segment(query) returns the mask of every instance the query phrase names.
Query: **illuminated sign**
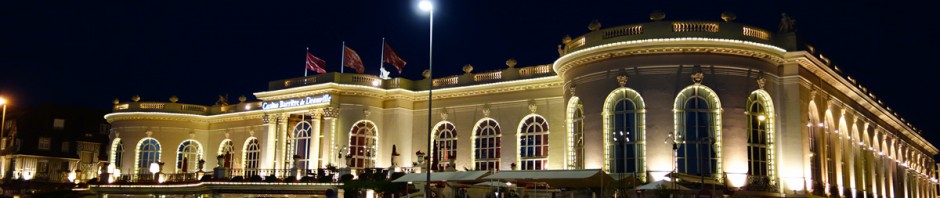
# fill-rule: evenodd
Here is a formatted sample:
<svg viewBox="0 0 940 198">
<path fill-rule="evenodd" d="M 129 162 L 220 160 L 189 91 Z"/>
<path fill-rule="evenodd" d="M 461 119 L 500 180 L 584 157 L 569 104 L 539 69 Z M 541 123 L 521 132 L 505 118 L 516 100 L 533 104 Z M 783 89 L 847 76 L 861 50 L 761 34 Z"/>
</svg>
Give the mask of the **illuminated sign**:
<svg viewBox="0 0 940 198">
<path fill-rule="evenodd" d="M 271 109 L 294 107 L 308 105 L 320 104 L 327 103 L 331 102 L 331 97 L 328 93 L 318 97 L 310 97 L 310 96 L 303 98 L 295 98 L 275 101 L 265 102 L 262 103 L 262 109 L 266 110 Z"/>
</svg>

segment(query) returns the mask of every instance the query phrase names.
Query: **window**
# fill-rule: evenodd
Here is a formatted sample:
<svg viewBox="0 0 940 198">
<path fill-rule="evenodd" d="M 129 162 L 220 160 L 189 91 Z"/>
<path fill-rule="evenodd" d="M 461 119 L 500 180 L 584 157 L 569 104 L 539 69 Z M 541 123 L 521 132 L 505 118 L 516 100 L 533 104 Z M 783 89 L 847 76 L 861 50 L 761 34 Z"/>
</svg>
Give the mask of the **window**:
<svg viewBox="0 0 940 198">
<path fill-rule="evenodd" d="M 501 150 L 501 131 L 498 124 L 494 119 L 486 118 L 479 121 L 475 130 L 474 149 L 475 170 L 498 170 L 500 165 Z"/>
<path fill-rule="evenodd" d="M 522 167 L 522 170 L 543 170 L 547 167 L 549 139 L 548 140 L 549 127 L 548 122 L 541 116 L 533 114 L 525 117 L 520 125 L 518 134 L 520 143 L 519 144 L 519 161 Z"/>
<path fill-rule="evenodd" d="M 304 169 L 311 167 L 316 164 L 311 164 L 311 160 L 317 160 L 315 159 L 310 159 L 311 155 L 311 148 L 312 141 L 311 137 L 312 127 L 310 123 L 306 121 L 302 121 L 295 125 L 293 131 L 292 139 L 294 155 L 299 157 L 299 168 Z"/>
<path fill-rule="evenodd" d="M 56 129 L 64 129 L 65 121 L 66 120 L 62 119 L 56 118 L 58 119 L 54 119 L 53 124 L 53 128 Z"/>
<path fill-rule="evenodd" d="M 138 144 L 137 173 L 149 173 L 150 164 L 155 163 L 160 161 L 161 150 L 161 146 L 159 142 L 155 139 L 151 138 L 145 138 Z"/>
<path fill-rule="evenodd" d="M 261 150 L 257 138 L 251 137 L 247 141 L 245 148 L 244 157 L 245 167 L 245 172 L 246 176 L 260 175 L 258 171 L 260 163 L 259 158 L 260 160 L 260 152 Z"/>
<path fill-rule="evenodd" d="M 197 141 L 193 140 L 186 140 L 178 146 L 177 165 L 177 172 L 182 173 L 186 173 L 195 172 L 199 170 L 198 161 L 203 159 L 202 156 L 202 150 L 201 146 Z"/>
<path fill-rule="evenodd" d="M 49 150 L 51 146 L 51 140 L 50 138 L 40 137 L 39 140 L 37 147 L 40 150 Z"/>
<path fill-rule="evenodd" d="M 122 167 L 123 161 L 124 149 L 123 144 L 120 138 L 116 138 L 116 139 L 112 141 L 110 161 L 118 168 Z"/>
<path fill-rule="evenodd" d="M 454 165 L 449 163 L 451 159 L 456 159 L 457 151 L 457 138 L 456 134 L 457 132 L 455 127 L 451 122 L 443 121 L 436 126 L 433 134 L 436 134 L 432 154 L 434 161 L 432 161 L 432 166 L 434 170 L 442 171 L 448 169 L 446 168 Z"/>
<path fill-rule="evenodd" d="M 772 104 L 768 94 L 762 90 L 756 90 L 748 99 L 747 115 L 748 125 L 748 146 L 747 150 L 748 160 L 748 175 L 765 178 L 757 181 L 773 181 L 773 152 L 769 149 L 773 149 L 773 127 L 774 119 Z"/>
<path fill-rule="evenodd" d="M 70 148 L 70 143 L 67 141 L 63 141 L 61 144 L 61 151 L 64 152 L 69 152 Z"/>
<path fill-rule="evenodd" d="M 371 121 L 360 121 L 355 123 L 350 131 L 349 146 L 347 154 L 351 159 L 349 167 L 360 168 L 370 168 L 374 166 L 375 149 L 377 138 L 377 130 Z"/>
<path fill-rule="evenodd" d="M 621 87 L 611 92 L 605 101 L 603 110 L 604 122 L 604 137 L 606 160 L 605 164 L 608 172 L 615 173 L 626 176 L 630 176 L 641 180 L 645 179 L 645 132 L 644 124 L 645 120 L 645 104 L 639 93 L 632 89 L 625 87 Z"/>
<path fill-rule="evenodd" d="M 677 124 L 676 140 L 677 170 L 682 173 L 712 177 L 718 178 L 717 170 L 721 170 L 720 163 L 720 142 L 719 133 L 720 103 L 716 94 L 710 89 L 704 86 L 697 84 L 683 89 L 677 97 L 674 111 Z"/>
<path fill-rule="evenodd" d="M 815 195 L 824 195 L 824 187 L 822 173 L 822 159 L 820 142 L 821 138 L 819 129 L 821 129 L 822 125 L 817 125 L 819 122 L 816 108 L 814 103 L 810 102 L 808 111 L 810 120 L 807 124 L 808 129 L 811 170 L 812 183 L 811 187 Z"/>
<path fill-rule="evenodd" d="M 568 118 L 570 125 L 568 128 L 568 169 L 584 169 L 584 120 L 582 105 L 580 99 L 573 95 L 568 104 Z"/>
<path fill-rule="evenodd" d="M 224 162 L 223 167 L 228 168 L 232 168 L 234 157 L 233 159 L 234 151 L 232 141 L 228 139 L 226 139 L 221 143 L 220 148 L 219 155 L 222 155 L 223 157 Z"/>
<path fill-rule="evenodd" d="M 37 173 L 47 173 L 48 171 L 48 166 L 49 162 L 46 160 L 38 160 L 37 165 Z"/>
<path fill-rule="evenodd" d="M 90 164 L 95 162 L 96 161 L 93 152 L 83 151 L 81 151 L 80 154 L 79 153 L 81 163 L 86 164 Z"/>
</svg>

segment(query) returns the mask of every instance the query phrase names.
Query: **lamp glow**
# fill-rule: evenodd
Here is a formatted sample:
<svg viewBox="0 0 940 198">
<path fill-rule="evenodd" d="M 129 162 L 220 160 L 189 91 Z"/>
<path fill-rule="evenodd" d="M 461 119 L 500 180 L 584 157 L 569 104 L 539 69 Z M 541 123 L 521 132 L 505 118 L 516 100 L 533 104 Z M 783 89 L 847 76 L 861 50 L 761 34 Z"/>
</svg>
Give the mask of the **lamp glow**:
<svg viewBox="0 0 940 198">
<path fill-rule="evenodd" d="M 740 187 L 744 186 L 746 182 L 747 176 L 745 173 L 727 173 L 727 176 L 730 183 L 733 187 Z"/>
<path fill-rule="evenodd" d="M 421 9 L 423 11 L 429 11 L 433 10 L 433 5 L 430 1 L 426 0 L 423 0 L 419 2 L 419 9 Z"/>
<path fill-rule="evenodd" d="M 759 121 L 765 121 L 766 120 L 766 116 L 762 115 L 759 115 L 758 118 Z"/>
<path fill-rule="evenodd" d="M 75 182 L 75 180 L 77 176 L 76 177 L 76 172 L 74 171 L 72 171 L 68 173 L 67 179 L 71 182 Z"/>
<path fill-rule="evenodd" d="M 8 102 L 7 101 L 5 98 L 1 97 L 0 98 L 0 105 L 4 105 Z"/>
<path fill-rule="evenodd" d="M 155 162 L 153 162 L 152 164 L 151 162 L 149 169 L 150 173 L 155 174 L 159 172 L 159 164 Z"/>
</svg>

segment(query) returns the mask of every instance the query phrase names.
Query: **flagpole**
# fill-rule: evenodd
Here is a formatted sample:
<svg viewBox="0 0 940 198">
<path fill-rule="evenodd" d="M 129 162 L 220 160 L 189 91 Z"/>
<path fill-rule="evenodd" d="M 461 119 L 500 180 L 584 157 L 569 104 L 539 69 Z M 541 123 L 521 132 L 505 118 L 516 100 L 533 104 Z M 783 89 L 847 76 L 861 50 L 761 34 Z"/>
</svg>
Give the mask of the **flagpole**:
<svg viewBox="0 0 940 198">
<path fill-rule="evenodd" d="M 342 51 L 341 55 L 342 53 L 341 60 L 341 73 L 345 72 L 344 71 L 345 64 L 344 60 L 345 56 L 345 41 L 343 41 L 342 44 Z"/>
<path fill-rule="evenodd" d="M 384 66 L 384 53 L 385 39 L 386 38 L 382 37 L 382 45 L 380 49 L 381 49 L 380 60 L 380 77 L 382 76 L 381 71 L 385 71 Z"/>
<path fill-rule="evenodd" d="M 308 70 L 310 69 L 306 68 L 306 66 L 305 64 L 304 71 L 304 77 L 305 77 L 307 77 L 308 73 Z M 306 53 L 309 53 L 309 47 L 306 47 L 305 52 Z M 305 55 L 305 60 L 306 58 L 306 54 Z M 305 79 L 305 83 L 306 82 L 306 78 Z"/>
</svg>

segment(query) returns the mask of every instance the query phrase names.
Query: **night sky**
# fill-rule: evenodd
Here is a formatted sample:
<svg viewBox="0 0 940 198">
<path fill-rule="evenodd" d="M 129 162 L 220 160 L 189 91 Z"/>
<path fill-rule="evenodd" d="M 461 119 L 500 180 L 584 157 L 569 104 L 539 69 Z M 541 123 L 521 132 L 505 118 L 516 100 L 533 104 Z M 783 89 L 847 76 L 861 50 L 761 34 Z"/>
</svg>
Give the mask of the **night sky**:
<svg viewBox="0 0 940 198">
<path fill-rule="evenodd" d="M 327 71 L 339 71 L 341 41 L 360 53 L 369 74 L 377 74 L 382 36 L 408 62 L 403 75 L 416 80 L 427 66 L 428 16 L 417 10 L 415 0 L 384 0 L 300 1 L 280 4 L 264 1 L 234 2 L 181 1 L 55 2 L 0 0 L 0 94 L 12 100 L 12 109 L 47 104 L 67 104 L 104 109 L 109 108 L 114 97 L 126 102 L 132 95 L 140 94 L 144 101 L 164 101 L 176 94 L 183 103 L 211 105 L 220 94 L 228 94 L 232 103 L 239 96 L 266 90 L 269 81 L 303 76 L 304 47 L 327 62 Z M 606 27 L 646 22 L 651 11 L 659 9 L 666 11 L 667 20 L 718 20 L 722 11 L 737 13 L 738 21 L 776 31 L 781 11 L 797 19 L 798 34 L 916 126 L 922 129 L 933 143 L 940 144 L 939 126 L 931 125 L 936 107 L 927 106 L 938 71 L 933 48 L 940 45 L 937 20 L 931 7 L 897 1 L 864 2 L 860 1 L 831 2 L 803 1 L 699 1 L 677 2 L 645 1 L 582 1 L 560 2 L 534 1 L 442 1 L 436 2 L 434 53 L 435 76 L 460 74 L 462 65 L 473 64 L 478 72 L 502 69 L 507 58 L 516 58 L 521 66 L 551 64 L 558 56 L 555 47 L 566 33 L 576 37 L 588 31 L 586 27 L 591 20 L 598 19 Z"/>
</svg>

